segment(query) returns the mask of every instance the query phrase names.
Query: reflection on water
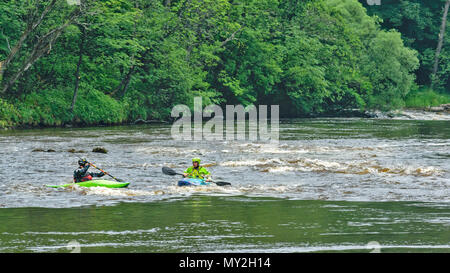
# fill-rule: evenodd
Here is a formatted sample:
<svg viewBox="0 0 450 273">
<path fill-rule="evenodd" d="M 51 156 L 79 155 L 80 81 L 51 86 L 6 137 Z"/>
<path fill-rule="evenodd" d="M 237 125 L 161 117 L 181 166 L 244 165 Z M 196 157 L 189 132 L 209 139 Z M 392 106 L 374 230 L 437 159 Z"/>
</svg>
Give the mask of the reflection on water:
<svg viewBox="0 0 450 273">
<path fill-rule="evenodd" d="M 72 240 L 77 240 L 85 251 L 170 251 L 366 251 L 367 242 L 377 241 L 388 251 L 449 251 L 450 189 L 450 121 L 410 121 L 354 119 L 299 119 L 280 122 L 280 144 L 229 141 L 211 142 L 183 142 L 170 139 L 170 125 L 160 125 L 7 131 L 0 132 L 0 219 L 0 252 L 27 251 L 66 251 L 65 245 Z M 84 188 L 76 186 L 65 189 L 46 188 L 45 184 L 64 184 L 70 182 L 79 156 L 86 157 L 115 176 L 132 182 L 128 189 Z M 215 179 L 232 183 L 232 187 L 175 187 L 177 178 L 163 175 L 160 167 L 167 166 L 180 171 L 189 166 L 191 157 L 201 157 Z M 89 152 L 95 147 L 104 147 L 109 151 L 106 155 Z M 32 152 L 36 149 L 51 150 L 56 152 Z M 70 149 L 87 151 L 82 153 L 69 153 Z"/>
<path fill-rule="evenodd" d="M 393 203 L 338 202 L 322 201 L 299 201 L 263 198 L 198 196 L 179 201 L 165 202 L 122 204 L 114 206 L 57 209 L 35 208 L 19 208 L 0 211 L 0 220 L 12 216 L 6 225 L 0 226 L 0 252 L 69 252 L 68 243 L 76 241 L 80 246 L 81 252 L 277 252 L 344 251 L 371 252 L 369 242 L 378 242 L 381 252 L 415 251 L 422 252 L 450 252 L 450 214 L 446 205 L 401 202 Z"/>
</svg>

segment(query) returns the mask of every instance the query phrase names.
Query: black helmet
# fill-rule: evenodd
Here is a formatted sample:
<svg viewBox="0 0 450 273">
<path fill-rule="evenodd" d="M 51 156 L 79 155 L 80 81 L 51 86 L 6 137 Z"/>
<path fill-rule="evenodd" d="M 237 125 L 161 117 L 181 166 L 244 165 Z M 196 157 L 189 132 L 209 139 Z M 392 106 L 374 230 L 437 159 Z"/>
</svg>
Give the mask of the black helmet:
<svg viewBox="0 0 450 273">
<path fill-rule="evenodd" d="M 78 160 L 78 164 L 81 166 L 85 166 L 87 162 L 88 161 L 84 158 L 82 158 Z"/>
</svg>

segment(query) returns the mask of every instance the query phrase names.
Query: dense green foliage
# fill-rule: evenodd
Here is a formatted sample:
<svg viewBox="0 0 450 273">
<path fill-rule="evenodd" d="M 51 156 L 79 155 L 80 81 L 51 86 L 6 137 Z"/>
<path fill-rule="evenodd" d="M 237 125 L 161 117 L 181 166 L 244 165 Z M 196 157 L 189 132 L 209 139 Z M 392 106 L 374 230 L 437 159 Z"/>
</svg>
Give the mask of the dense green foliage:
<svg viewBox="0 0 450 273">
<path fill-rule="evenodd" d="M 407 93 L 415 86 L 415 74 L 423 84 L 421 71 L 428 71 L 428 66 L 424 66 L 424 49 L 415 45 L 408 35 L 380 27 L 380 17 L 368 15 L 363 5 L 356 0 L 158 0 L 82 0 L 83 6 L 67 5 L 66 1 L 58 0 L 39 25 L 32 29 L 21 44 L 21 38 L 31 24 L 55 0 L 0 0 L 0 62 L 7 60 L 16 45 L 22 45 L 3 73 L 0 90 L 0 125 L 59 125 L 73 122 L 83 124 L 108 124 L 145 119 L 168 119 L 173 106 L 177 104 L 193 105 L 193 96 L 203 96 L 203 104 L 279 104 L 283 116 L 300 116 L 351 108 L 388 110 L 404 106 Z M 421 28 L 429 30 L 426 37 L 431 44 L 437 32 L 434 26 L 427 26 L 441 17 L 437 7 L 426 15 L 434 20 L 422 22 Z M 441 62 L 440 75 L 448 75 L 448 55 L 447 50 Z M 420 70 L 417 52 L 403 45 L 408 45 L 418 50 L 421 58 Z M 73 112 L 71 108 L 74 91 L 77 95 Z M 53 35 L 61 27 L 61 32 Z"/>
<path fill-rule="evenodd" d="M 360 0 L 366 7 L 370 15 L 376 15 L 382 19 L 381 25 L 384 30 L 395 29 L 401 33 L 406 46 L 411 47 L 419 52 L 420 66 L 416 72 L 418 85 L 430 85 L 431 76 L 442 19 L 443 11 L 446 0 L 434 0 L 430 1 L 420 0 L 383 0 L 381 5 L 368 5 L 366 0 Z M 444 45 L 440 57 L 437 86 L 435 88 L 442 92 L 450 93 L 450 20 L 446 20 L 448 21 L 444 39 Z"/>
<path fill-rule="evenodd" d="M 18 120 L 18 113 L 14 106 L 1 99 L 0 100 L 0 128 L 7 127 L 15 125 Z"/>
</svg>

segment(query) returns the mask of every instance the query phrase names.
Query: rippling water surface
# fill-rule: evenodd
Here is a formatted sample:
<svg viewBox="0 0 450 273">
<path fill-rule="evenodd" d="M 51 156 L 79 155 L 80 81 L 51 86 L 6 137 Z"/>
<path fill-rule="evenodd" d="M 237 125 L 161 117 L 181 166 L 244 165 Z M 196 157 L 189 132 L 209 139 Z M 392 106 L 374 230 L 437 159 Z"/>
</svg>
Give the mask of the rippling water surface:
<svg viewBox="0 0 450 273">
<path fill-rule="evenodd" d="M 223 141 L 213 142 L 182 142 L 171 139 L 169 125 L 126 126 L 118 127 L 0 131 L 0 222 L 0 251 L 67 251 L 64 245 L 73 239 L 79 242 L 85 251 L 285 251 L 365 251 L 370 240 L 380 243 L 383 250 L 449 251 L 450 239 L 450 121 L 417 121 L 350 119 L 301 119 L 280 122 L 280 144 Z M 117 177 L 132 182 L 128 189 L 82 188 L 77 186 L 64 189 L 46 188 L 45 184 L 62 184 L 71 182 L 78 156 L 86 157 Z M 175 186 L 177 178 L 162 175 L 161 166 L 168 166 L 180 172 L 189 165 L 191 157 L 201 157 L 215 179 L 232 183 L 231 187 L 210 187 L 180 188 Z M 105 147 L 108 154 L 91 153 L 93 147 Z M 36 150 L 51 150 L 55 152 L 41 152 Z"/>
</svg>

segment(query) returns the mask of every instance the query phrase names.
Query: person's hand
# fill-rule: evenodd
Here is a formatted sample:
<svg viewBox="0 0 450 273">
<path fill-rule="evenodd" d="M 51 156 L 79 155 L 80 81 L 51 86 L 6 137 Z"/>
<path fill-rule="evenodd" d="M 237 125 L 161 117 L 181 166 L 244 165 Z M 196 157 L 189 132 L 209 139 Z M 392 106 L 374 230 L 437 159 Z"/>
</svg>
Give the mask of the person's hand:
<svg viewBox="0 0 450 273">
<path fill-rule="evenodd" d="M 185 173 L 184 174 L 183 172 L 183 176 L 186 177 L 189 175 Z"/>
</svg>

